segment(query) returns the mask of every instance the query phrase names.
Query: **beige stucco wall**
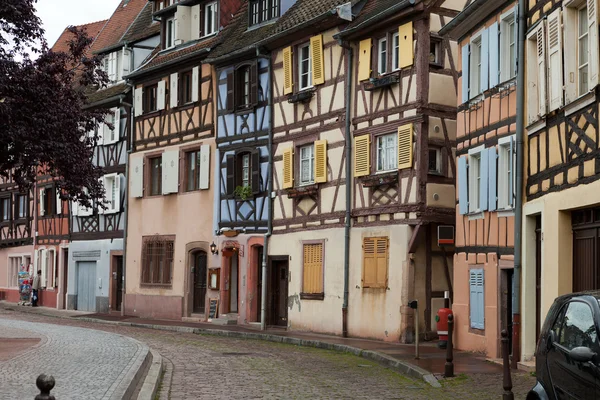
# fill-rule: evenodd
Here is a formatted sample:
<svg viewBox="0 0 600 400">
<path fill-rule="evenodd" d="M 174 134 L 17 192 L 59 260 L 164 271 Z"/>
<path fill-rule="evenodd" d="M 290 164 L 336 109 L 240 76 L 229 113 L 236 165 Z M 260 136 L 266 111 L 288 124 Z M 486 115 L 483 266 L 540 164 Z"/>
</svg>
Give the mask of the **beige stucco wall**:
<svg viewBox="0 0 600 400">
<path fill-rule="evenodd" d="M 32 264 L 34 260 L 34 248 L 32 244 L 28 246 L 10 247 L 8 248 L 0 249 L 0 288 L 7 288 L 9 280 L 9 257 L 30 257 Z"/>
</svg>

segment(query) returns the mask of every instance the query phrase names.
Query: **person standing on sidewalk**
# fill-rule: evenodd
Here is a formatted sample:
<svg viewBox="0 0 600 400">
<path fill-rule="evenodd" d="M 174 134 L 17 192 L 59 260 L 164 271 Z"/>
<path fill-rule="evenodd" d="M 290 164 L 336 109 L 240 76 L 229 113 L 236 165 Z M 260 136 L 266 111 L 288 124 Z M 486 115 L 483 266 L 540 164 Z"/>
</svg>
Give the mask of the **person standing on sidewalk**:
<svg viewBox="0 0 600 400">
<path fill-rule="evenodd" d="M 38 270 L 36 275 L 33 280 L 32 287 L 32 293 L 33 291 L 32 298 L 32 307 L 37 307 L 37 303 L 39 298 L 39 291 L 41 288 L 41 270 Z"/>
</svg>

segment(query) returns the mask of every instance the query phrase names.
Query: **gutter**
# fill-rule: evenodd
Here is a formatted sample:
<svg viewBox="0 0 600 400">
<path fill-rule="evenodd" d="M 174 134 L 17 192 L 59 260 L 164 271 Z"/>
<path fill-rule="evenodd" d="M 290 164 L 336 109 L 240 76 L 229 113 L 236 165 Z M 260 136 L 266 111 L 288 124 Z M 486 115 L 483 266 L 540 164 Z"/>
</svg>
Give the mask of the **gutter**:
<svg viewBox="0 0 600 400">
<path fill-rule="evenodd" d="M 93 103 L 87 105 L 83 107 L 81 108 L 85 110 L 87 109 L 98 108 L 104 105 L 118 101 L 122 103 L 125 98 L 125 94 L 118 94 L 118 95 Z"/>
<path fill-rule="evenodd" d="M 383 19 L 396 13 L 410 6 L 414 6 L 417 0 L 404 0 L 399 2 L 395 5 L 373 16 L 351 28 L 347 28 L 338 34 L 342 37 L 346 37 L 350 35 L 359 30 L 363 29 L 363 25 L 367 25 L 372 23 L 375 19 L 375 22 L 381 19 Z"/>
<path fill-rule="evenodd" d="M 513 318 L 512 333 L 513 337 L 512 344 L 512 368 L 516 369 L 521 357 L 520 347 L 520 332 L 521 326 L 520 303 L 522 256 L 522 222 L 523 188 L 524 159 L 523 155 L 524 147 L 524 124 L 525 82 L 524 78 L 525 68 L 524 48 L 525 44 L 527 7 L 526 0 L 518 0 L 518 41 L 517 74 L 517 104 L 516 137 L 517 144 L 516 155 L 516 188 L 515 211 L 515 222 L 514 269 L 512 295 L 512 314 Z"/>
<path fill-rule="evenodd" d="M 129 80 L 136 78 L 138 78 L 142 76 L 161 69 L 166 68 L 175 64 L 181 63 L 194 58 L 210 52 L 211 48 L 207 47 L 191 53 L 187 55 L 169 61 L 147 69 L 139 69 L 123 78 Z M 159 52 L 156 56 L 160 55 Z"/>
<path fill-rule="evenodd" d="M 475 0 L 456 16 L 439 30 L 438 35 L 444 36 L 451 33 L 449 32 L 454 29 L 476 12 L 482 5 L 489 0 Z"/>
<path fill-rule="evenodd" d="M 134 113 L 133 112 L 134 107 L 130 104 L 121 101 L 121 104 L 129 106 L 130 122 L 130 127 L 128 136 L 126 138 L 127 151 L 125 176 L 126 182 L 124 192 L 124 197 L 127 204 L 124 208 L 124 224 L 123 247 L 123 264 L 122 268 L 123 272 L 122 281 L 123 281 L 122 290 L 123 291 L 121 301 L 121 316 L 125 315 L 126 282 L 127 252 L 128 224 L 128 218 L 129 200 L 128 196 L 129 170 L 129 164 L 130 156 L 132 151 L 133 131 L 135 127 Z M 133 92 L 135 88 L 133 84 L 126 82 Z"/>
</svg>

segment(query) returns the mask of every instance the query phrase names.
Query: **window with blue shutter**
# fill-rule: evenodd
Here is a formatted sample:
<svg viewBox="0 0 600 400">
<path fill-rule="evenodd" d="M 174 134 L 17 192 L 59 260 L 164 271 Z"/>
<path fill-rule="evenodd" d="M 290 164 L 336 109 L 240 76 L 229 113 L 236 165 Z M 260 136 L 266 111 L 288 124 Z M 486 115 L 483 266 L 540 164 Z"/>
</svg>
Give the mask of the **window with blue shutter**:
<svg viewBox="0 0 600 400">
<path fill-rule="evenodd" d="M 489 49 L 489 87 L 496 87 L 499 83 L 500 68 L 499 63 L 499 30 L 498 23 L 495 23 L 488 29 L 489 33 L 488 37 Z"/>
<path fill-rule="evenodd" d="M 458 169 L 459 203 L 459 212 L 462 216 L 468 214 L 468 195 L 467 172 L 467 157 L 458 157 Z"/>
<path fill-rule="evenodd" d="M 487 149 L 488 155 L 488 174 L 489 178 L 488 187 L 489 188 L 488 195 L 488 211 L 495 211 L 497 206 L 497 161 L 496 148 L 492 147 Z"/>
<path fill-rule="evenodd" d="M 489 168 L 488 161 L 488 153 L 487 149 L 483 149 L 480 154 L 480 182 L 479 205 L 479 211 L 486 211 L 488 208 L 488 188 L 489 184 L 488 175 Z"/>
<path fill-rule="evenodd" d="M 482 33 L 481 42 L 481 52 L 480 56 L 481 68 L 480 92 L 483 92 L 489 89 L 489 30 L 485 29 Z"/>
<path fill-rule="evenodd" d="M 484 319 L 485 321 L 484 313 L 485 309 L 484 304 L 484 269 L 471 269 L 470 272 L 469 282 L 470 292 L 470 327 L 476 329 L 484 329 Z"/>
<path fill-rule="evenodd" d="M 463 46 L 461 51 L 462 59 L 462 103 L 467 103 L 470 97 L 469 92 L 469 84 L 470 78 L 469 69 L 470 49 L 470 45 L 468 44 Z"/>
</svg>

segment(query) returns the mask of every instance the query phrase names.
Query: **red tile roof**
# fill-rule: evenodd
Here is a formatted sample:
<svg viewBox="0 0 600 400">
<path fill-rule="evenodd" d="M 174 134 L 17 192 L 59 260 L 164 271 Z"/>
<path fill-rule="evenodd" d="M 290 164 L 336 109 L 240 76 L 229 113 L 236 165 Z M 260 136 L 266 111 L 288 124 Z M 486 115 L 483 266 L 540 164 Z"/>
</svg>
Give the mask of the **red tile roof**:
<svg viewBox="0 0 600 400">
<path fill-rule="evenodd" d="M 120 4 L 119 4 L 95 42 L 92 47 L 93 52 L 97 52 L 105 48 L 118 44 L 123 36 L 127 31 L 130 26 L 135 20 L 146 5 L 149 0 L 121 0 Z"/>
<path fill-rule="evenodd" d="M 51 48 L 54 52 L 69 52 L 69 41 L 73 39 L 73 34 L 69 31 L 67 27 Z M 96 38 L 102 29 L 106 24 L 108 20 L 105 20 L 77 26 L 77 28 L 82 29 L 86 32 L 89 37 Z"/>
</svg>

